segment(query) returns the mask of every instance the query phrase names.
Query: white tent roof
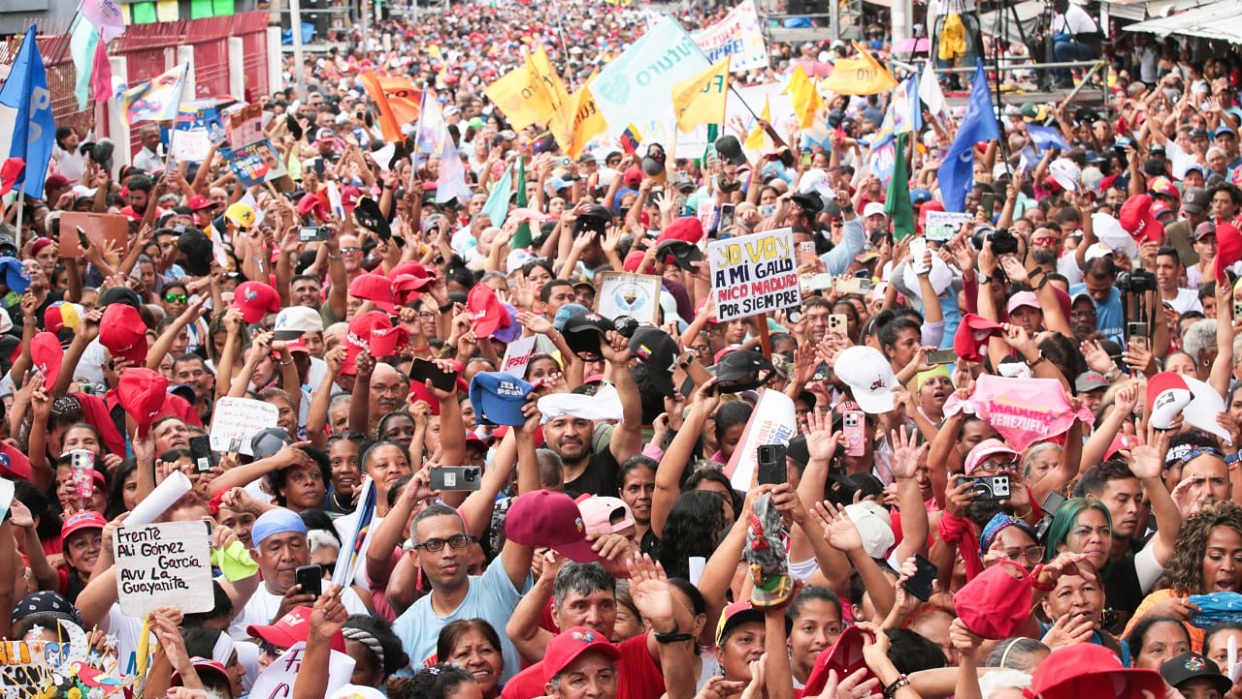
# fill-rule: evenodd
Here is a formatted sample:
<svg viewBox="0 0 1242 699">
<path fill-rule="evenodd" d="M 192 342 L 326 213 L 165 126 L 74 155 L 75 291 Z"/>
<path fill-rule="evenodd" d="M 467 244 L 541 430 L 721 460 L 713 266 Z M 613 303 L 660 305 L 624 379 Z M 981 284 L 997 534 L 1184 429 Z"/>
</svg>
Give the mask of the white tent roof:
<svg viewBox="0 0 1242 699">
<path fill-rule="evenodd" d="M 1166 17 L 1173 11 L 1186 10 L 1212 2 L 1214 0 L 1104 0 L 1105 9 L 1109 17 L 1126 20 L 1135 21 Z"/>
<path fill-rule="evenodd" d="M 1125 27 L 1126 31 L 1151 33 L 1161 37 L 1172 35 L 1188 36 L 1242 43 L 1242 4 L 1234 0 L 1222 0 L 1164 17 L 1144 21 Z"/>
</svg>

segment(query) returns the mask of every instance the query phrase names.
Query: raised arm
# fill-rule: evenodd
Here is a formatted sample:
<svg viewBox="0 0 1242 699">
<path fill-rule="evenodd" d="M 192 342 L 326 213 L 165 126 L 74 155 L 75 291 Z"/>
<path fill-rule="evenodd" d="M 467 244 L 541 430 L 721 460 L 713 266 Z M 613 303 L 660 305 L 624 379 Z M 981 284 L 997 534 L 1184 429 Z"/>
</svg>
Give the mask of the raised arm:
<svg viewBox="0 0 1242 699">
<path fill-rule="evenodd" d="M 629 366 L 631 351 L 628 345 L 628 339 L 615 331 L 609 331 L 604 343 L 601 343 L 601 353 L 612 369 L 611 377 L 622 405 L 623 419 L 614 429 L 608 446 L 618 465 L 641 452 L 642 447 L 642 400 Z"/>
</svg>

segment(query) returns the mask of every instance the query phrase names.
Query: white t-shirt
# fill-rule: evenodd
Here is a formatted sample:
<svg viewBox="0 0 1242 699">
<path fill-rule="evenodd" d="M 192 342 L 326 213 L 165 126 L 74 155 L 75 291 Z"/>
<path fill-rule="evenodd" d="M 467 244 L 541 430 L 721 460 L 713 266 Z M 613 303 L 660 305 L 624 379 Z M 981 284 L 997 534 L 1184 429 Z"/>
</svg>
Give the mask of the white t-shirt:
<svg viewBox="0 0 1242 699">
<path fill-rule="evenodd" d="M 229 628 L 229 635 L 236 640 L 245 640 L 250 638 L 247 628 L 252 625 L 267 625 L 273 623 L 274 618 L 280 607 L 284 596 L 270 592 L 266 585 L 261 585 L 251 598 L 240 614 L 235 616 Z M 341 599 L 348 613 L 370 615 L 370 611 L 352 587 L 344 589 Z"/>
<path fill-rule="evenodd" d="M 1179 314 L 1183 314 L 1189 311 L 1195 311 L 1202 312 L 1203 308 L 1198 296 L 1197 292 L 1184 288 L 1179 288 L 1177 295 L 1174 299 L 1164 301 L 1172 306 Z"/>
</svg>

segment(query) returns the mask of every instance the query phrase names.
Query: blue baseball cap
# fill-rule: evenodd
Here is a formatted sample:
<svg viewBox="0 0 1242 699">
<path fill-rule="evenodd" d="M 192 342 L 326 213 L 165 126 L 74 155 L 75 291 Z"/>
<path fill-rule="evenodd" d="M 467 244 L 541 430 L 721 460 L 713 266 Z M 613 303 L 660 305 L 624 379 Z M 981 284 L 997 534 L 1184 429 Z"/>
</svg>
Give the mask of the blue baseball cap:
<svg viewBox="0 0 1242 699">
<path fill-rule="evenodd" d="M 563 330 L 566 323 L 571 316 L 589 313 L 591 310 L 580 304 L 574 303 L 570 303 L 564 305 L 559 308 L 553 321 L 554 328 L 559 332 Z"/>
<path fill-rule="evenodd" d="M 30 284 L 30 277 L 22 261 L 13 257 L 2 257 L 0 261 L 0 273 L 3 277 L 4 283 L 13 292 L 21 294 L 27 290 Z"/>
<path fill-rule="evenodd" d="M 480 372 L 474 376 L 470 385 L 469 396 L 479 424 L 504 425 L 516 427 L 525 424 L 526 419 L 521 410 L 528 396 L 534 389 L 533 385 L 506 373 L 500 372 Z"/>
<path fill-rule="evenodd" d="M 307 535 L 307 527 L 299 515 L 286 508 L 276 508 L 266 512 L 256 519 L 251 531 L 253 545 L 256 549 L 267 537 L 290 532 L 295 532 L 303 535 Z"/>
<path fill-rule="evenodd" d="M 933 198 L 931 193 L 928 189 L 918 188 L 920 189 L 915 189 L 910 192 L 911 203 L 916 206 L 931 200 Z"/>
</svg>

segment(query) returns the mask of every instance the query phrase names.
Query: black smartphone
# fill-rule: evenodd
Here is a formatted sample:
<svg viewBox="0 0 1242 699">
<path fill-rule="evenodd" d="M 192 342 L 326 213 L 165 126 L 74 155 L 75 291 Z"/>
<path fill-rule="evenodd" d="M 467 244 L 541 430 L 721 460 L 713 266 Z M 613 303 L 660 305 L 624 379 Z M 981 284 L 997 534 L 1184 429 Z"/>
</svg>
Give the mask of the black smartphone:
<svg viewBox="0 0 1242 699">
<path fill-rule="evenodd" d="M 216 466 L 218 462 L 216 457 L 210 446 L 210 437 L 205 435 L 193 437 L 189 440 L 189 447 L 191 458 L 197 473 L 205 473 L 210 471 L 212 467 Z"/>
<path fill-rule="evenodd" d="M 325 174 L 325 163 L 323 157 L 319 157 L 314 160 L 314 169 L 316 173 L 319 178 L 323 178 Z"/>
<path fill-rule="evenodd" d="M 967 491 L 976 493 L 976 500 L 985 501 L 1000 501 L 1009 499 L 1011 495 L 1011 484 L 1009 475 L 997 475 L 993 476 L 962 476 L 963 480 L 971 481 L 974 485 Z"/>
<path fill-rule="evenodd" d="M 478 491 L 481 486 L 482 468 L 475 466 L 449 466 L 429 469 L 431 490 L 450 491 Z"/>
<path fill-rule="evenodd" d="M 758 485 L 770 484 L 774 485 L 788 482 L 786 454 L 787 446 L 778 444 L 770 444 L 758 446 Z"/>
<path fill-rule="evenodd" d="M 1054 516 L 1061 506 L 1066 502 L 1066 498 L 1060 493 L 1052 490 L 1041 504 L 1042 509 L 1045 515 L 1050 517 Z"/>
<path fill-rule="evenodd" d="M 322 595 L 322 577 L 323 573 L 320 565 L 299 566 L 295 571 L 295 582 L 300 588 L 301 593 L 306 594 L 310 594 L 316 597 Z"/>
<path fill-rule="evenodd" d="M 921 555 L 915 554 L 915 560 L 916 570 L 915 574 L 902 583 L 905 590 L 926 603 L 932 594 L 933 584 L 938 574 L 938 567 Z"/>
<path fill-rule="evenodd" d="M 319 242 L 328 240 L 330 236 L 330 228 L 319 226 L 304 226 L 299 228 L 299 242 Z"/>
<path fill-rule="evenodd" d="M 990 191 L 983 191 L 981 194 L 981 203 L 984 209 L 985 213 L 989 220 L 993 218 L 994 214 L 995 194 Z"/>
<path fill-rule="evenodd" d="M 623 206 L 619 208 L 619 218 L 624 221 L 628 216 L 629 211 L 630 207 Z"/>
<path fill-rule="evenodd" d="M 1148 324 L 1140 322 L 1131 322 L 1127 324 L 1126 334 L 1127 340 L 1129 346 L 1136 346 L 1142 349 L 1148 349 Z"/>
<path fill-rule="evenodd" d="M 302 591 L 303 595 L 313 595 L 316 597 L 323 594 L 323 566 L 313 565 L 303 565 L 293 572 L 293 580 L 297 585 L 302 587 Z"/>
<path fill-rule="evenodd" d="M 76 230 L 80 246 L 84 249 L 89 249 L 90 245 L 89 241 L 84 230 L 81 226 L 77 226 Z"/>
<path fill-rule="evenodd" d="M 437 388 L 444 391 L 452 391 L 456 385 L 457 377 L 457 372 L 446 372 L 433 362 L 425 359 L 416 358 L 410 370 L 410 377 L 412 381 L 416 381 L 421 384 L 428 380 Z"/>
<path fill-rule="evenodd" d="M 928 364 L 933 365 L 951 364 L 956 362 L 958 357 L 955 351 L 950 348 L 945 350 L 935 350 L 931 351 L 926 354 L 926 360 Z"/>
</svg>

